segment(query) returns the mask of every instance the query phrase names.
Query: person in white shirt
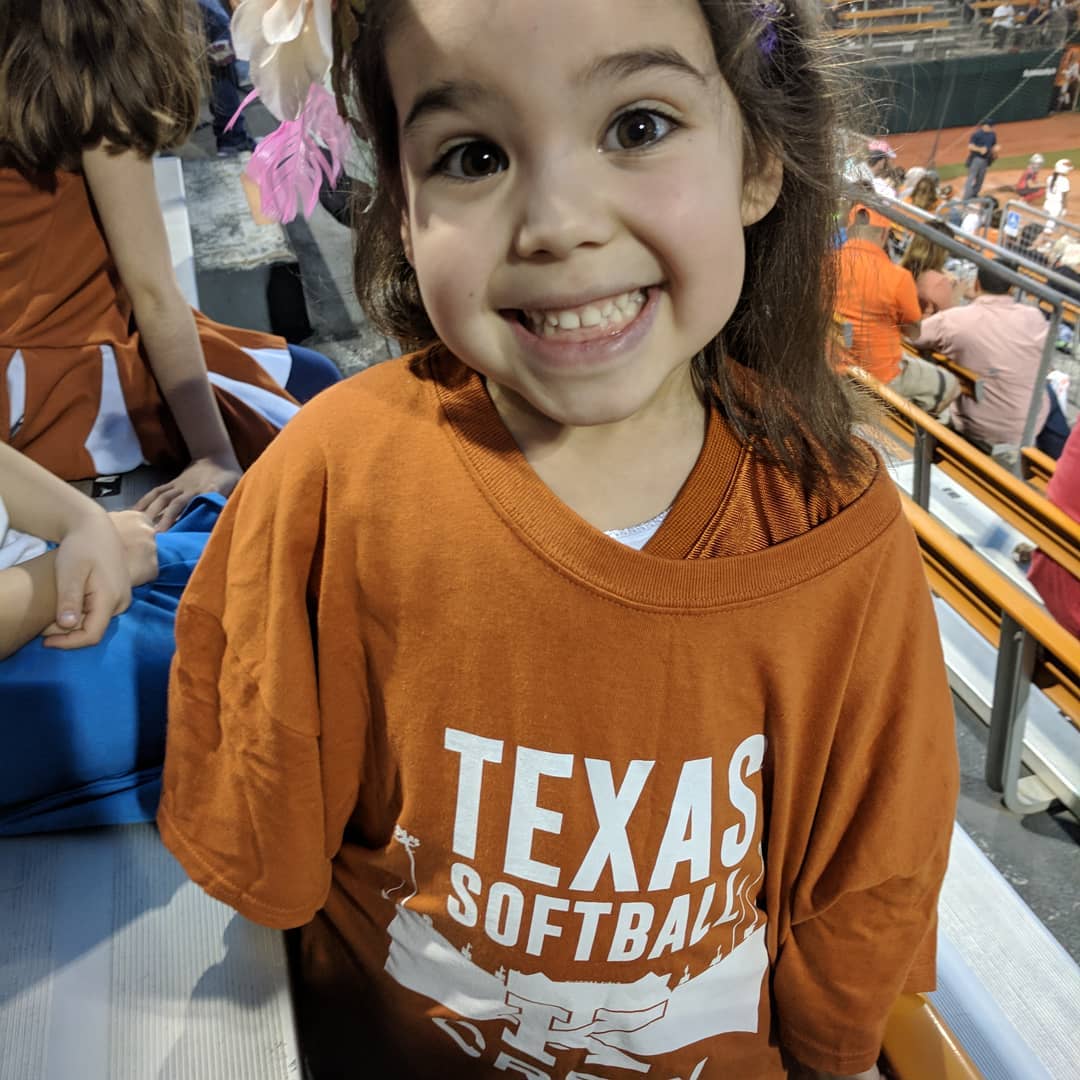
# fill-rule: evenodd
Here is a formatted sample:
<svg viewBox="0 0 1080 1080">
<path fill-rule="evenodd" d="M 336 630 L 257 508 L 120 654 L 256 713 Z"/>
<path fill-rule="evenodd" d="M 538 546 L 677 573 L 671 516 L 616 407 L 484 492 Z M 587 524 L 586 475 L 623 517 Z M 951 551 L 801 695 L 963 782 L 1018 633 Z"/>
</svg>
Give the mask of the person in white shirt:
<svg viewBox="0 0 1080 1080">
<path fill-rule="evenodd" d="M 1059 217 L 1066 216 L 1068 197 L 1071 186 L 1068 175 L 1074 169 L 1070 159 L 1060 159 L 1055 163 L 1054 170 L 1048 180 L 1044 199 L 1043 208 L 1050 217 L 1045 226 L 1045 232 L 1052 232 Z"/>
<path fill-rule="evenodd" d="M 1003 3 L 994 8 L 991 19 L 991 31 L 994 36 L 994 48 L 1004 48 L 1009 32 L 1015 25 L 1015 10 L 1011 3 Z"/>
</svg>

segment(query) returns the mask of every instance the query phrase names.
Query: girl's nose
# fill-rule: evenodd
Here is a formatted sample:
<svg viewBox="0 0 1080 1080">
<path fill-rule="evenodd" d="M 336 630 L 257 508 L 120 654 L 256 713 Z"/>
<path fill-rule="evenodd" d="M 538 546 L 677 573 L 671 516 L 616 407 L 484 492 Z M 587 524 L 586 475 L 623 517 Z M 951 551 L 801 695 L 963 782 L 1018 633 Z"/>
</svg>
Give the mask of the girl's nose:
<svg viewBox="0 0 1080 1080">
<path fill-rule="evenodd" d="M 593 182 L 592 172 L 565 161 L 536 171 L 524 177 L 520 213 L 514 239 L 515 255 L 526 260 L 540 257 L 565 258 L 581 246 L 601 246 L 610 240 L 615 230 L 615 219 L 608 192 L 602 184 Z"/>
</svg>

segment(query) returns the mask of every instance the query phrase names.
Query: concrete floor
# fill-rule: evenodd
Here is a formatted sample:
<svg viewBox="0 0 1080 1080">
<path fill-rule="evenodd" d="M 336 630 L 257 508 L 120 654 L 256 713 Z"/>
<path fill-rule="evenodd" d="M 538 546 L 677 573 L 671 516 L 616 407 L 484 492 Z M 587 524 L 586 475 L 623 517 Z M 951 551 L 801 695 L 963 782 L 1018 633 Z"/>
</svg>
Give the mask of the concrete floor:
<svg viewBox="0 0 1080 1080">
<path fill-rule="evenodd" d="M 957 712 L 956 728 L 961 770 L 961 791 L 956 819 L 1074 960 L 1080 963 L 1080 823 L 1067 811 L 1059 809 L 1019 818 L 1004 807 L 999 796 L 988 788 L 984 779 L 985 755 L 988 728 L 961 702 L 954 700 Z"/>
<path fill-rule="evenodd" d="M 352 244 L 350 230 L 340 225 L 319 205 L 310 220 L 300 218 L 284 227 L 296 260 L 312 333 L 302 339 L 289 339 L 330 356 L 346 376 L 373 364 L 400 354 L 395 345 L 371 329 L 352 288 Z M 199 269 L 196 251 L 198 284 L 203 309 L 214 319 L 252 329 L 270 330 L 275 320 L 267 299 L 271 265 L 241 272 Z M 205 121 L 178 154 L 185 161 L 216 161 L 215 143 L 206 114 Z M 249 132 L 258 139 L 272 131 L 275 121 L 257 100 L 244 111 Z M 188 206 L 193 218 L 200 211 L 197 206 Z"/>
</svg>

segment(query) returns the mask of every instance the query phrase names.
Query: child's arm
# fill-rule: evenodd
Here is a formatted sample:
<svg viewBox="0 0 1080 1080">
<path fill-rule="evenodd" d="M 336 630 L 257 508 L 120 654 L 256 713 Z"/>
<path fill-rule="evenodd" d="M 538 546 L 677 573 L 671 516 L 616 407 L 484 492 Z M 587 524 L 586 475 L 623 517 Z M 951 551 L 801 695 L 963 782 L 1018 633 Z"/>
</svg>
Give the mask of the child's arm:
<svg viewBox="0 0 1080 1080">
<path fill-rule="evenodd" d="M 83 153 L 83 167 L 112 255 L 131 300 L 152 371 L 186 444 L 193 463 L 174 481 L 147 494 L 136 507 L 148 512 L 160 531 L 171 525 L 194 495 L 212 491 L 228 495 L 240 478 L 240 468 L 212 391 L 193 315 L 177 283 L 170 256 L 164 221 L 156 195 L 151 162 L 129 152 L 110 154 L 103 145 Z"/>
<path fill-rule="evenodd" d="M 146 566 L 145 542 L 140 546 L 133 523 L 125 523 L 124 539 L 101 507 L 6 444 L 0 443 L 0 491 L 12 528 L 60 544 L 59 548 L 26 563 L 0 571 L 0 660 L 45 630 L 51 635 L 50 645 L 59 648 L 76 648 L 99 641 L 111 617 L 130 604 L 133 566 Z"/>
<path fill-rule="evenodd" d="M 948 859 L 959 781 L 954 714 L 936 619 L 916 539 L 898 506 L 896 517 L 873 546 L 873 559 L 851 568 L 853 593 L 862 591 L 854 609 L 832 615 L 857 620 L 858 643 L 841 670 L 830 672 L 836 711 L 828 710 L 827 728 L 807 727 L 815 739 L 829 738 L 829 758 L 814 785 L 813 805 L 806 808 L 805 847 L 798 847 L 797 876 L 785 911 L 791 928 L 779 948 L 772 975 L 781 1043 L 789 1054 L 825 1076 L 873 1076 L 888 1016 L 900 994 L 929 991 L 934 987 L 938 897 Z"/>
</svg>

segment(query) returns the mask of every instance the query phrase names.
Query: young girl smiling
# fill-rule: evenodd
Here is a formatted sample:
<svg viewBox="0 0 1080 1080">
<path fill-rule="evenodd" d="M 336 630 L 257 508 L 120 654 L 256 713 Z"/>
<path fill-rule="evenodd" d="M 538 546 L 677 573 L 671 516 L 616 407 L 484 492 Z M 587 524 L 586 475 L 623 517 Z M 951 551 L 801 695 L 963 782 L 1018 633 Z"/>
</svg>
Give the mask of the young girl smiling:
<svg viewBox="0 0 1080 1080">
<path fill-rule="evenodd" d="M 335 9 L 338 87 L 360 113 L 380 164 L 376 200 L 359 224 L 358 286 L 372 319 L 416 352 L 325 393 L 292 424 L 238 487 L 180 609 L 160 828 L 166 843 L 205 889 L 265 925 L 300 928 L 298 1009 L 307 1056 L 317 1079 L 355 1076 L 780 1078 L 796 1067 L 820 1076 L 875 1077 L 885 1019 L 898 993 L 933 986 L 935 905 L 947 857 L 957 782 L 952 705 L 917 546 L 885 469 L 852 431 L 857 415 L 827 360 L 835 121 L 802 4 L 630 0 L 357 0 Z"/>
</svg>

